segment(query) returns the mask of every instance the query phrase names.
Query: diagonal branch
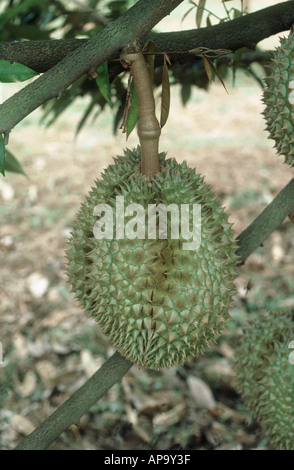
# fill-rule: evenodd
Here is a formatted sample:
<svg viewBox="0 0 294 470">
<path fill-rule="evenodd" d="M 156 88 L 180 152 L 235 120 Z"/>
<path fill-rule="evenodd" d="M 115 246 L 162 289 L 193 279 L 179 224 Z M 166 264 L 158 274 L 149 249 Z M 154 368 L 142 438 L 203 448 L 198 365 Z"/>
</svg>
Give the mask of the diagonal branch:
<svg viewBox="0 0 294 470">
<path fill-rule="evenodd" d="M 240 264 L 244 264 L 250 254 L 254 252 L 270 235 L 274 230 L 278 229 L 281 224 L 286 217 L 293 213 L 294 209 L 294 177 L 286 186 L 252 223 L 239 235 L 237 239 L 239 246 L 237 253 L 240 258 Z"/>
<path fill-rule="evenodd" d="M 82 415 L 116 383 L 120 381 L 124 375 L 132 367 L 132 363 L 123 358 L 117 351 L 111 358 L 107 360 L 97 372 L 78 390 L 62 405 L 17 446 L 16 450 L 42 450 L 49 446 L 56 438 L 72 424 L 78 422 Z M 239 245 L 238 252 L 242 265 L 248 257 L 274 230 L 278 228 L 285 218 L 294 211 L 294 177 L 288 184 L 276 197 L 268 207 L 255 219 L 251 225 L 238 236 L 237 240 Z"/>
<path fill-rule="evenodd" d="M 71 425 L 77 422 L 115 383 L 119 382 L 122 378 L 133 365 L 131 362 L 125 359 L 116 351 L 101 367 L 98 371 L 62 405 L 49 417 L 18 445 L 15 450 L 41 450 L 45 449 L 66 429 Z"/>
<path fill-rule="evenodd" d="M 92 70 L 96 70 L 101 63 L 118 55 L 119 51 L 126 48 L 136 42 L 140 42 L 158 22 L 180 4 L 183 0 L 140 0 L 117 20 L 107 26 L 103 31 L 67 56 L 61 61 L 37 79 L 7 100 L 0 107 L 0 133 L 8 135 L 12 128 L 33 111 L 51 98 L 60 96 L 74 81 L 84 74 Z"/>
</svg>

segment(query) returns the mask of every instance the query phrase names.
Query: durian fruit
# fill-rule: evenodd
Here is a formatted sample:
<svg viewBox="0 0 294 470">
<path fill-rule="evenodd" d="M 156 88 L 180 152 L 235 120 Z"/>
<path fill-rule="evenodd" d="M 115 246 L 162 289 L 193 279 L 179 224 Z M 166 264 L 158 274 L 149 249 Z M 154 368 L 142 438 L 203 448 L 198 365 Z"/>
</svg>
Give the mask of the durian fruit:
<svg viewBox="0 0 294 470">
<path fill-rule="evenodd" d="M 266 87 L 264 91 L 263 100 L 266 106 L 263 113 L 266 120 L 266 128 L 269 133 L 269 138 L 274 140 L 278 154 L 284 155 L 286 163 L 293 167 L 294 165 L 294 37 L 292 32 L 287 38 L 280 38 L 280 46 L 274 52 L 272 60 L 270 61 L 267 78 L 265 79 Z"/>
<path fill-rule="evenodd" d="M 182 363 L 202 353 L 205 347 L 216 340 L 229 316 L 229 309 L 234 293 L 235 267 L 237 263 L 236 248 L 232 227 L 223 208 L 201 176 L 184 163 L 180 164 L 174 159 L 167 159 L 163 153 L 159 154 L 161 171 L 150 177 L 140 173 L 141 148 L 126 150 L 124 156 L 117 157 L 96 182 L 77 215 L 67 251 L 69 281 L 79 302 L 96 321 L 110 341 L 122 355 L 140 367 L 158 369 Z M 183 249 L 183 241 L 187 241 L 180 232 L 179 238 L 170 236 L 171 218 L 168 217 L 167 238 L 160 238 L 157 230 L 156 239 L 148 238 L 146 222 L 145 237 L 131 239 L 127 237 L 119 238 L 116 234 L 116 204 L 118 196 L 123 196 L 125 206 L 134 203 L 147 208 L 148 204 L 172 204 L 201 204 L 201 242 L 199 248 L 192 250 Z M 97 219 L 93 214 L 96 204 L 106 204 L 113 209 L 113 239 L 96 238 L 92 232 Z M 191 209 L 189 221 L 193 222 Z M 125 221 L 132 220 L 126 216 Z"/>
<path fill-rule="evenodd" d="M 244 332 L 241 344 L 235 352 L 235 369 L 238 383 L 237 388 L 246 405 L 261 424 L 269 439 L 276 449 L 283 450 L 294 450 L 294 366 L 290 361 L 290 354 L 289 345 L 294 336 L 294 328 L 291 313 L 278 314 L 267 312 L 253 318 L 251 324 Z"/>
</svg>

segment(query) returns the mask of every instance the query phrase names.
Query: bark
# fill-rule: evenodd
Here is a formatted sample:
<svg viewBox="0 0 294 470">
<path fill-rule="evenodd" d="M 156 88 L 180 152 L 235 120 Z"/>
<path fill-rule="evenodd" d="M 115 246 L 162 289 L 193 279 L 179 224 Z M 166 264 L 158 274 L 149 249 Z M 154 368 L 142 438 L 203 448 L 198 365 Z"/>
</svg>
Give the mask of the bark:
<svg viewBox="0 0 294 470">
<path fill-rule="evenodd" d="M 148 36 L 151 40 L 155 42 L 159 50 L 172 51 L 182 51 L 192 49 L 201 46 L 208 47 L 212 49 L 228 49 L 232 51 L 236 50 L 242 47 L 254 48 L 258 42 L 270 36 L 278 33 L 282 31 L 289 31 L 294 21 L 294 1 L 290 0 L 258 11 L 233 20 L 209 27 L 196 30 L 191 30 L 179 32 L 164 33 L 158 34 L 153 33 Z"/>
<path fill-rule="evenodd" d="M 185 31 L 162 33 L 149 33 L 145 30 L 141 37 L 144 43 L 148 38 L 154 42 L 159 52 L 168 52 L 170 59 L 183 63 L 191 60 L 191 55 L 182 53 L 201 46 L 213 49 L 227 49 L 234 51 L 241 47 L 254 48 L 257 43 L 270 36 L 290 29 L 294 21 L 294 1 L 292 0 L 269 7 L 234 20 L 210 27 Z M 91 40 L 85 39 L 67 39 L 63 40 L 48 40 L 0 43 L 0 60 L 9 60 L 13 62 L 20 62 L 38 72 L 45 72 L 75 50 Z M 119 58 L 119 52 L 108 58 Z"/>
</svg>

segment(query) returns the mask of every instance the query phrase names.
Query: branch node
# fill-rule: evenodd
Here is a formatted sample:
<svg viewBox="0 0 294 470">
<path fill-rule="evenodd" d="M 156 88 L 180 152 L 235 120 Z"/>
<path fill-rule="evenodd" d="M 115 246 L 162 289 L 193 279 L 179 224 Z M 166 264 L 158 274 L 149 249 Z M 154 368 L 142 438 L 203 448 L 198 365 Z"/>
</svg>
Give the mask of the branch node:
<svg viewBox="0 0 294 470">
<path fill-rule="evenodd" d="M 87 74 L 89 79 L 90 80 L 94 80 L 98 78 L 98 73 L 96 69 L 92 68 L 90 69 L 89 70 Z"/>
</svg>

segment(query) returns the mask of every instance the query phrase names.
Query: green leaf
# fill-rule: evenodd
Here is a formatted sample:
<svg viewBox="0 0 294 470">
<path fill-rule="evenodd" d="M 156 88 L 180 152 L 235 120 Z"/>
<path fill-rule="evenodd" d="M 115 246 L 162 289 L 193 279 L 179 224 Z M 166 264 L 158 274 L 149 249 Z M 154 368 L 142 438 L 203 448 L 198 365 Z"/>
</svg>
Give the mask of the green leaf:
<svg viewBox="0 0 294 470">
<path fill-rule="evenodd" d="M 238 49 L 234 52 L 233 67 L 233 85 L 235 85 L 236 75 L 237 68 L 240 66 L 241 59 L 244 52 L 246 52 L 246 48 L 244 47 Z"/>
<path fill-rule="evenodd" d="M 181 95 L 182 105 L 183 103 L 184 107 L 190 98 L 191 94 L 191 85 L 187 83 L 186 85 L 185 82 L 182 86 L 181 91 Z"/>
<path fill-rule="evenodd" d="M 13 35 L 18 36 L 22 38 L 33 40 L 50 39 L 50 32 L 45 30 L 40 29 L 40 27 L 26 24 L 27 25 L 20 25 L 18 26 L 9 24 L 9 33 Z"/>
<path fill-rule="evenodd" d="M 79 122 L 76 129 L 76 137 L 85 124 L 89 116 L 92 112 L 95 106 L 96 102 L 95 97 L 90 103 L 86 109 L 86 110 L 83 116 Z"/>
<path fill-rule="evenodd" d="M 5 175 L 5 152 L 4 139 L 2 134 L 0 134 L 0 172 L 4 177 Z"/>
<path fill-rule="evenodd" d="M 24 0 L 20 2 L 19 3 L 19 4 L 15 6 L 10 5 L 9 7 L 5 9 L 3 14 L 1 16 L 1 20 L 4 24 L 5 23 L 13 19 L 17 16 L 28 10 L 33 7 L 38 5 L 40 8 L 40 2 L 42 6 L 42 3 L 38 0 Z"/>
<path fill-rule="evenodd" d="M 108 63 L 106 60 L 104 63 L 99 66 L 97 70 L 98 76 L 96 79 L 96 82 L 100 92 L 105 99 L 110 105 L 112 108 L 112 105 L 109 93 L 109 82 L 108 67 Z"/>
<path fill-rule="evenodd" d="M 206 72 L 210 81 L 212 80 L 212 72 L 210 72 L 211 74 L 211 79 L 210 77 L 209 72 L 210 66 L 212 70 L 218 78 L 223 86 L 226 92 L 228 93 L 228 91 L 222 78 L 219 72 L 213 63 L 210 58 L 203 56 L 203 59 Z"/>
<path fill-rule="evenodd" d="M 81 91 L 84 82 L 88 76 L 84 75 L 76 80 L 66 92 L 65 94 L 61 94 L 58 98 L 54 98 L 44 103 L 43 108 L 45 112 L 41 119 L 41 123 L 44 123 L 46 127 L 48 127 L 53 124 L 53 123 L 65 110 L 68 106 L 74 103 L 75 98 Z"/>
<path fill-rule="evenodd" d="M 198 4 L 197 10 L 196 13 L 196 24 L 199 29 L 201 27 L 201 23 L 205 7 L 206 1 L 207 0 L 200 0 Z"/>
<path fill-rule="evenodd" d="M 0 82 L 4 83 L 8 83 L 20 81 L 20 82 L 25 81 L 39 74 L 38 73 L 29 68 L 22 64 L 16 62 L 12 64 L 6 60 L 0 60 Z"/>
<path fill-rule="evenodd" d="M 136 125 L 139 114 L 137 98 L 134 82 L 132 80 L 130 89 L 131 93 L 131 107 L 128 114 L 127 123 L 126 128 L 127 126 L 127 139 Z"/>
<path fill-rule="evenodd" d="M 211 66 L 210 68 L 211 63 L 209 59 L 204 55 L 202 57 L 204 65 L 205 71 L 207 75 L 209 82 L 211 82 L 213 78 L 212 73 Z"/>
<path fill-rule="evenodd" d="M 118 127 L 121 122 L 123 118 L 125 105 L 124 101 L 120 101 L 118 104 L 118 108 L 116 113 L 114 117 L 113 126 L 113 134 L 116 135 L 117 133 Z"/>
<path fill-rule="evenodd" d="M 183 22 L 188 15 L 195 7 L 195 5 L 193 6 L 186 11 L 182 18 L 181 23 Z"/>
<path fill-rule="evenodd" d="M 7 171 L 21 174 L 25 176 L 27 176 L 17 159 L 16 159 L 12 153 L 7 150 L 6 151 L 6 155 L 4 167 L 5 167 L 5 171 Z"/>
<path fill-rule="evenodd" d="M 234 12 L 233 18 L 236 19 L 242 16 L 242 11 L 239 10 L 235 8 L 233 8 L 233 12 Z"/>
</svg>

